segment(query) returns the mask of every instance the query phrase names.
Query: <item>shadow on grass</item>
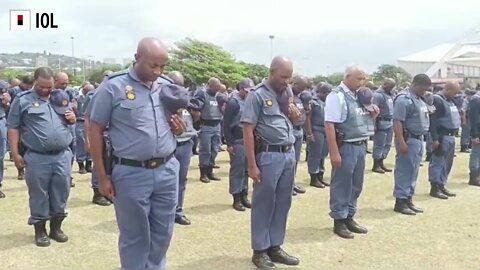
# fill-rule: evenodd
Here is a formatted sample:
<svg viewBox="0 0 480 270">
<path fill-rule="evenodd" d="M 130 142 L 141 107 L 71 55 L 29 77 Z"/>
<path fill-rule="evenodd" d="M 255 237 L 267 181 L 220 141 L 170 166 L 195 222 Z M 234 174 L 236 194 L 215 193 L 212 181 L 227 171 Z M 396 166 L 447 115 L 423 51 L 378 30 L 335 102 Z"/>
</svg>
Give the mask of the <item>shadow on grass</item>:
<svg viewBox="0 0 480 270">
<path fill-rule="evenodd" d="M 14 233 L 6 235 L 1 235 L 0 238 L 0 251 L 3 251 L 20 247 L 34 244 L 34 239 L 33 232 L 32 230 L 32 234 L 18 233 Z"/>
<path fill-rule="evenodd" d="M 304 243 L 311 243 L 324 242 L 334 236 L 333 232 L 331 227 L 320 228 L 314 227 L 300 227 L 302 228 L 288 229 L 287 232 L 287 241 L 293 243 L 297 244 Z"/>
<path fill-rule="evenodd" d="M 107 233 L 116 234 L 118 233 L 118 228 L 116 220 L 108 220 L 99 223 L 89 228 L 93 231 L 103 232 Z"/>
<path fill-rule="evenodd" d="M 254 267 L 249 256 L 251 254 L 242 254 L 238 257 L 226 256 L 217 256 L 194 261 L 181 265 L 177 267 L 170 267 L 168 268 L 174 270 L 187 269 L 205 270 L 218 269 L 254 269 Z M 224 266 L 228 265 L 228 267 Z"/>
<path fill-rule="evenodd" d="M 68 204 L 68 208 L 75 208 L 84 207 L 92 205 L 92 202 L 90 201 L 82 200 L 76 197 L 73 197 L 69 199 Z"/>
<path fill-rule="evenodd" d="M 15 192 L 27 191 L 27 187 L 26 186 L 22 186 L 20 187 L 4 188 L 2 189 L 5 193 L 10 192 L 14 193 Z"/>
<path fill-rule="evenodd" d="M 232 207 L 228 204 L 224 204 L 214 203 L 216 204 L 199 205 L 193 206 L 185 209 L 186 212 L 194 214 L 198 214 L 203 215 L 212 214 L 228 210 L 232 209 L 230 208 Z"/>
<path fill-rule="evenodd" d="M 366 208 L 360 208 L 359 210 L 359 214 L 360 212 L 362 218 L 371 219 L 385 219 L 395 215 L 394 211 L 393 210 L 393 206 L 392 204 L 392 208 L 374 208 L 370 207 Z"/>
</svg>

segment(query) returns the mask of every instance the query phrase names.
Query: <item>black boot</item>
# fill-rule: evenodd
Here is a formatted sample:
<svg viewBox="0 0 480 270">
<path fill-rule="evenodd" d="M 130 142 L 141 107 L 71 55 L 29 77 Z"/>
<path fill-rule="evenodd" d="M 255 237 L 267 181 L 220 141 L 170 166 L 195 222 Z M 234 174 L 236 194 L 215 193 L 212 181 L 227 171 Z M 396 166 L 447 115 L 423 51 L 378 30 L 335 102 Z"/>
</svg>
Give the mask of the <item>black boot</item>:
<svg viewBox="0 0 480 270">
<path fill-rule="evenodd" d="M 438 184 L 434 184 L 432 183 L 431 185 L 430 196 L 441 199 L 448 199 L 448 196 L 442 193 Z"/>
<path fill-rule="evenodd" d="M 470 176 L 468 184 L 474 186 L 480 186 L 479 173 L 477 172 L 471 171 L 470 174 Z"/>
<path fill-rule="evenodd" d="M 0 198 L 5 198 L 6 197 L 5 192 L 4 194 L 1 190 L 2 185 L 0 182 Z"/>
<path fill-rule="evenodd" d="M 431 152 L 427 152 L 426 155 L 425 162 L 430 162 L 431 161 L 432 153 Z"/>
<path fill-rule="evenodd" d="M 75 183 L 73 181 L 73 177 L 70 177 L 70 186 L 71 188 L 75 187 Z"/>
<path fill-rule="evenodd" d="M 318 188 L 325 188 L 325 185 L 320 182 L 318 178 L 318 174 L 310 174 L 310 178 L 311 178 L 310 182 L 310 186 Z"/>
<path fill-rule="evenodd" d="M 276 268 L 274 263 L 273 263 L 271 259 L 268 255 L 266 251 L 254 251 L 254 253 L 252 257 L 252 262 L 257 268 L 266 269 L 271 269 Z"/>
<path fill-rule="evenodd" d="M 243 190 L 241 194 L 241 199 L 240 197 L 242 205 L 246 208 L 251 208 L 251 203 L 248 198 L 248 190 Z"/>
<path fill-rule="evenodd" d="M 368 230 L 364 227 L 359 224 L 352 218 L 347 218 L 345 222 L 346 226 L 347 226 L 348 230 L 354 233 L 360 234 L 364 234 L 368 233 Z"/>
<path fill-rule="evenodd" d="M 470 150 L 468 149 L 468 145 L 462 145 L 460 151 L 460 152 L 465 153 L 470 153 Z"/>
<path fill-rule="evenodd" d="M 92 203 L 102 206 L 107 206 L 111 205 L 111 202 L 108 200 L 99 192 L 98 188 L 93 188 L 93 192 L 94 194 L 92 199 Z"/>
<path fill-rule="evenodd" d="M 207 168 L 207 176 L 209 180 L 218 181 L 222 180 L 214 174 L 213 171 L 213 166 L 211 166 Z"/>
<path fill-rule="evenodd" d="M 392 172 L 392 170 L 385 167 L 384 163 L 384 159 L 380 159 L 379 162 L 380 168 L 385 172 Z"/>
<path fill-rule="evenodd" d="M 23 180 L 25 179 L 24 168 L 19 169 L 17 168 L 18 173 L 17 180 Z"/>
<path fill-rule="evenodd" d="M 80 161 L 81 162 L 76 162 L 78 163 L 79 171 L 78 173 L 81 174 L 86 174 L 87 172 L 85 166 L 85 164 L 84 163 Z"/>
<path fill-rule="evenodd" d="M 244 211 L 246 210 L 244 206 L 242 205 L 241 200 L 241 193 L 237 193 L 239 194 L 232 194 L 233 198 L 233 205 L 232 205 L 235 210 L 240 211 Z"/>
<path fill-rule="evenodd" d="M 406 202 L 408 208 L 415 212 L 416 213 L 423 213 L 424 211 L 424 210 L 414 205 L 413 202 L 412 197 L 409 197 Z"/>
<path fill-rule="evenodd" d="M 329 187 L 331 185 L 325 181 L 324 178 L 324 172 L 321 172 L 317 174 L 318 178 L 318 181 L 324 185 L 325 187 Z"/>
<path fill-rule="evenodd" d="M 279 263 L 292 266 L 298 265 L 300 263 L 299 259 L 286 253 L 281 247 L 277 246 L 278 247 L 272 247 L 268 249 L 267 253 L 270 258 L 271 258 L 272 262 Z"/>
<path fill-rule="evenodd" d="M 50 232 L 49 237 L 54 240 L 58 242 L 63 243 L 68 241 L 68 236 L 62 231 L 61 226 L 63 221 L 65 217 L 61 216 L 59 216 L 51 218 L 50 223 Z"/>
<path fill-rule="evenodd" d="M 439 189 L 442 193 L 448 197 L 456 197 L 456 194 L 452 192 L 451 192 L 443 185 L 439 185 Z"/>
<path fill-rule="evenodd" d="M 396 212 L 406 215 L 416 215 L 416 212 L 409 208 L 407 204 L 408 199 L 403 199 L 397 198 L 395 203 L 394 210 Z"/>
<path fill-rule="evenodd" d="M 334 225 L 333 232 L 342 238 L 349 239 L 355 238 L 352 232 L 348 229 L 346 223 L 346 219 L 337 219 L 335 220 L 334 221 Z"/>
<path fill-rule="evenodd" d="M 384 174 L 385 172 L 380 166 L 380 160 L 378 159 L 374 159 L 372 171 L 373 172 L 381 174 Z"/>
<path fill-rule="evenodd" d="M 207 176 L 207 168 L 205 167 L 200 167 L 200 181 L 204 183 L 209 183 L 210 181 L 208 177 Z"/>
<path fill-rule="evenodd" d="M 294 184 L 294 191 L 299 194 L 303 194 L 307 192 L 306 191 L 303 187 L 296 184 Z"/>
<path fill-rule="evenodd" d="M 50 240 L 48 236 L 47 237 L 46 226 L 46 221 L 41 221 L 34 224 L 35 234 L 35 242 L 38 247 L 45 247 L 50 246 Z"/>
<path fill-rule="evenodd" d="M 85 164 L 85 169 L 88 173 L 92 173 L 92 161 L 87 160 Z"/>
</svg>

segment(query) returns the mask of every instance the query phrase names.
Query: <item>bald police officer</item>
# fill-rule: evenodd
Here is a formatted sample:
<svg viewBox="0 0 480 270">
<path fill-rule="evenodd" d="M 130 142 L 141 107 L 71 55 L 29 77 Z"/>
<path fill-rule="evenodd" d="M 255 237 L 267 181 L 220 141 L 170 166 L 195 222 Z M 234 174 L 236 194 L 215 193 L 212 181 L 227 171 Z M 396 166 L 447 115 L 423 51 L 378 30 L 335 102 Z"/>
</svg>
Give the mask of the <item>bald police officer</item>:
<svg viewBox="0 0 480 270">
<path fill-rule="evenodd" d="M 326 157 L 328 153 L 328 148 L 325 133 L 324 117 L 325 99 L 332 90 L 332 86 L 328 84 L 320 84 L 316 86 L 311 105 L 311 109 L 308 114 L 306 123 L 308 155 L 307 158 L 308 170 L 311 178 L 310 185 L 311 186 L 319 188 L 325 188 L 325 186 L 329 186 L 331 185 L 324 181 L 324 174 L 325 170 L 324 163 Z"/>
<path fill-rule="evenodd" d="M 172 80 L 159 78 L 168 61 L 167 48 L 159 41 L 152 38 L 144 38 L 139 43 L 135 56 L 136 62 L 128 71 L 113 75 L 103 82 L 94 97 L 90 116 L 89 137 L 92 155 L 100 182 L 101 194 L 113 200 L 120 234 L 119 243 L 120 261 L 123 269 L 164 269 L 166 264 L 166 253 L 169 246 L 173 231 L 177 201 L 179 164 L 174 155 L 176 144 L 174 134 L 181 134 L 185 129 L 185 125 L 179 116 L 175 114 L 168 118 L 171 113 L 160 99 L 161 87 Z M 107 175 L 102 157 L 103 134 L 107 125 L 113 151 L 112 155 L 114 164 L 110 179 Z"/>
<path fill-rule="evenodd" d="M 430 196 L 442 199 L 447 199 L 456 195 L 451 192 L 445 187 L 447 183 L 449 174 L 452 168 L 455 152 L 455 136 L 461 126 L 460 114 L 457 107 L 453 102 L 453 98 L 460 92 L 460 87 L 458 83 L 447 83 L 443 91 L 437 93 L 434 97 L 435 112 L 430 117 L 430 133 L 432 140 L 432 146 L 433 154 L 429 166 L 429 180 L 431 184 Z"/>
<path fill-rule="evenodd" d="M 414 205 L 412 198 L 415 193 L 416 184 L 420 165 L 422 159 L 423 149 L 422 139 L 429 129 L 429 113 L 427 105 L 422 98 L 427 90 L 431 87 L 431 80 L 426 74 L 419 74 L 414 77 L 410 88 L 407 88 L 404 93 L 398 95 L 394 102 L 394 111 L 393 118 L 394 122 L 395 144 L 397 153 L 395 162 L 394 177 L 395 182 L 393 195 L 396 199 L 394 211 L 406 215 L 414 215 L 424 211 Z"/>
<path fill-rule="evenodd" d="M 247 163 L 245 155 L 245 149 L 243 141 L 243 125 L 240 120 L 244 109 L 245 100 L 254 85 L 252 79 L 246 78 L 241 81 L 238 85 L 238 91 L 234 93 L 227 103 L 225 108 L 223 129 L 230 160 L 229 183 L 229 191 L 233 198 L 233 208 L 238 211 L 245 211 L 245 208 L 251 208 L 251 205 L 248 199 L 248 176 Z"/>
<path fill-rule="evenodd" d="M 293 102 L 293 94 L 287 85 L 292 75 L 293 69 L 291 61 L 283 57 L 275 57 L 271 62 L 269 78 L 247 97 L 241 121 L 243 125 L 244 140 L 249 176 L 254 180 L 251 215 L 251 233 L 253 254 L 252 261 L 258 268 L 275 268 L 274 262 L 290 265 L 299 265 L 299 259 L 287 254 L 281 247 L 284 241 L 288 214 L 291 204 L 296 160 L 293 145 L 294 139 L 292 122 L 298 122 L 301 114 Z"/>
<path fill-rule="evenodd" d="M 27 224 L 35 226 L 35 245 L 44 247 L 50 245 L 50 238 L 58 242 L 68 242 L 68 237 L 63 232 L 61 228 L 62 223 L 67 214 L 65 210 L 70 188 L 69 183 L 71 172 L 71 159 L 73 155 L 69 148 L 73 139 L 68 126 L 75 123 L 75 116 L 69 103 L 69 97 L 62 91 L 56 90 L 52 91 L 54 85 L 53 72 L 48 68 L 43 67 L 37 69 L 34 74 L 35 84 L 32 90 L 18 94 L 11 108 L 7 121 L 9 137 L 16 168 L 26 167 L 26 181 L 29 193 L 29 204 L 31 214 Z M 47 237 L 45 224 L 50 219 L 50 232 Z M 21 131 L 21 142 L 24 148 L 22 157 L 19 147 L 20 133 Z"/>
<path fill-rule="evenodd" d="M 344 78 L 340 85 L 327 96 L 325 107 L 325 129 L 332 166 L 330 193 L 330 215 L 334 220 L 334 233 L 343 238 L 354 238 L 352 233 L 366 234 L 367 229 L 359 225 L 354 219 L 357 209 L 357 202 L 363 187 L 366 147 L 366 143 L 373 128 L 373 119 L 378 113 L 374 106 L 369 105 L 370 112 L 364 107 L 357 98 L 357 90 L 365 83 L 366 73 L 360 66 L 348 66 L 344 74 Z"/>
<path fill-rule="evenodd" d="M 393 111 L 393 99 L 394 97 L 393 90 L 396 84 L 393 79 L 387 78 L 384 81 L 382 86 L 374 93 L 374 102 L 379 107 L 380 113 L 376 120 L 376 128 L 373 140 L 374 142 L 373 151 L 372 156 L 374 160 L 372 171 L 378 173 L 392 172 L 392 170 L 385 167 L 384 161 L 387 157 L 390 150 L 393 137 L 393 123 L 392 119 Z"/>
<path fill-rule="evenodd" d="M 203 106 L 201 109 L 201 129 L 199 133 L 199 151 L 200 177 L 201 182 L 208 183 L 212 180 L 217 181 L 221 180 L 217 176 L 213 174 L 213 168 L 215 165 L 215 160 L 219 150 L 221 142 L 221 135 L 220 124 L 223 118 L 223 116 L 217 101 L 217 93 L 221 90 L 222 86 L 221 82 L 216 78 L 211 78 L 208 82 L 208 88 L 204 91 L 197 91 L 195 97 Z"/>
<path fill-rule="evenodd" d="M 0 198 L 5 198 L 5 194 L 1 191 L 2 183 L 4 176 L 4 156 L 7 150 L 6 148 L 7 142 L 6 114 L 10 106 L 11 98 L 7 91 L 9 86 L 8 82 L 0 81 L 0 98 L 1 102 L 0 107 Z"/>
</svg>

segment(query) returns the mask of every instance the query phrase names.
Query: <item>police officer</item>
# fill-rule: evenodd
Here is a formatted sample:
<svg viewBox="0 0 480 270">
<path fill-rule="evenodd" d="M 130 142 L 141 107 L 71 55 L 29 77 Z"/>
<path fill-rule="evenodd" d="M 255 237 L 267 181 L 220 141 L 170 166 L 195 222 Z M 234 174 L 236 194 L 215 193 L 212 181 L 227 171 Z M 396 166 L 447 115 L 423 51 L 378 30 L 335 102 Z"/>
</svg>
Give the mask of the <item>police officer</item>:
<svg viewBox="0 0 480 270">
<path fill-rule="evenodd" d="M 18 94 L 11 107 L 7 123 L 10 143 L 15 164 L 18 168 L 26 167 L 26 181 L 29 193 L 30 217 L 27 224 L 35 226 L 35 241 L 37 246 L 50 246 L 50 238 L 58 242 L 65 242 L 69 239 L 62 231 L 61 226 L 66 214 L 65 209 L 70 188 L 69 179 L 71 172 L 71 162 L 72 154 L 69 147 L 73 139 L 68 127 L 75 122 L 75 116 L 69 103 L 69 99 L 65 92 L 56 90 L 52 91 L 54 84 L 53 73 L 49 68 L 43 67 L 37 69 L 34 73 L 35 84 L 32 90 Z M 19 147 L 20 132 L 21 130 L 21 142 L 25 152 L 22 157 Z M 47 237 L 45 224 L 50 219 L 50 232 Z"/>
<path fill-rule="evenodd" d="M 199 152 L 200 178 L 201 182 L 208 183 L 212 180 L 217 181 L 221 180 L 217 176 L 213 174 L 213 168 L 215 164 L 215 160 L 219 150 L 221 142 L 220 122 L 222 121 L 223 116 L 216 98 L 218 93 L 222 89 L 220 81 L 216 78 L 211 78 L 208 82 L 208 88 L 204 91 L 198 91 L 195 96 L 195 99 L 198 99 L 199 103 L 203 104 L 203 108 L 201 110 L 201 129 L 199 133 Z"/>
<path fill-rule="evenodd" d="M 229 191 L 233 198 L 233 208 L 238 211 L 245 211 L 245 208 L 251 208 L 251 205 L 248 199 L 248 176 L 247 163 L 245 155 L 245 149 L 243 141 L 243 125 L 240 120 L 244 109 L 244 103 L 250 91 L 254 86 L 253 81 L 247 77 L 238 84 L 238 91 L 233 94 L 226 105 L 224 116 L 224 133 L 230 160 L 229 183 Z"/>
<path fill-rule="evenodd" d="M 67 88 L 69 84 L 69 78 L 67 74 L 63 72 L 60 72 L 55 75 L 54 82 L 54 89 L 59 89 L 64 91 L 68 94 L 71 104 L 73 111 L 76 112 L 77 110 L 77 103 L 74 96 L 73 91 L 72 89 Z M 76 130 L 76 125 L 70 125 L 69 127 L 71 131 L 73 139 L 72 143 L 70 146 L 70 148 L 73 154 L 72 160 L 71 162 L 73 167 L 73 165 L 76 153 L 76 139 L 77 141 L 76 135 L 75 128 Z M 70 182 L 71 187 L 74 187 L 75 185 L 73 181 L 73 176 L 71 176 L 71 184 Z"/>
<path fill-rule="evenodd" d="M 429 180 L 431 184 L 430 196 L 442 199 L 447 199 L 456 195 L 445 188 L 453 163 L 455 151 L 455 137 L 461 125 L 460 115 L 457 106 L 453 103 L 453 99 L 460 91 L 460 87 L 458 83 L 452 83 L 448 82 L 445 86 L 444 90 L 436 94 L 434 97 L 435 114 L 430 115 L 430 133 L 432 140 L 432 146 L 433 154 L 429 166 Z"/>
<path fill-rule="evenodd" d="M 293 80 L 292 86 L 291 86 L 293 93 L 293 98 L 294 102 L 297 106 L 301 114 L 300 121 L 293 126 L 293 131 L 295 139 L 294 147 L 295 151 L 296 162 L 297 166 L 300 159 L 302 145 L 304 140 L 304 135 L 303 131 L 307 113 L 308 109 L 310 109 L 303 105 L 308 105 L 311 99 L 311 95 L 305 95 L 307 94 L 306 90 L 308 86 L 308 79 L 304 77 L 300 76 L 296 76 Z M 294 186 L 293 195 L 303 194 L 307 191 L 303 187 L 295 183 Z"/>
<path fill-rule="evenodd" d="M 2 183 L 4 175 L 4 156 L 6 152 L 7 138 L 6 117 L 6 113 L 10 106 L 11 98 L 7 90 L 9 88 L 9 84 L 4 81 L 0 81 L 0 98 L 1 102 L 0 109 L 0 198 L 5 198 L 5 194 L 1 191 Z"/>
<path fill-rule="evenodd" d="M 81 95 L 77 99 L 77 107 L 76 114 L 77 120 L 75 130 L 76 136 L 76 159 L 79 169 L 79 174 L 85 174 L 88 172 L 92 172 L 92 163 L 90 155 L 85 149 L 85 124 L 84 126 L 85 118 L 86 102 L 88 98 L 87 96 L 90 91 L 94 90 L 94 86 L 88 83 L 83 86 Z"/>
<path fill-rule="evenodd" d="M 374 102 L 379 107 L 380 113 L 376 121 L 376 128 L 373 141 L 374 141 L 373 152 L 372 156 L 374 161 L 372 171 L 378 173 L 392 172 L 392 170 L 385 167 L 384 161 L 387 157 L 390 150 L 393 136 L 393 123 L 392 119 L 393 111 L 393 89 L 395 88 L 396 82 L 390 78 L 384 79 L 384 81 L 382 86 L 374 93 Z"/>
<path fill-rule="evenodd" d="M 325 169 L 324 164 L 325 159 L 328 153 L 328 148 L 325 135 L 324 116 L 325 99 L 332 89 L 332 86 L 328 84 L 319 84 L 316 88 L 310 105 L 311 109 L 308 114 L 306 124 L 308 156 L 307 161 L 309 174 L 311 178 L 310 185 L 311 186 L 319 188 L 324 188 L 331 185 L 324 181 L 324 173 Z"/>
<path fill-rule="evenodd" d="M 366 149 L 366 143 L 373 128 L 373 119 L 378 113 L 378 108 L 370 104 L 368 108 L 370 112 L 357 100 L 357 90 L 365 83 L 366 73 L 360 66 L 348 66 L 345 72 L 343 81 L 327 97 L 325 107 L 325 129 L 332 166 L 330 193 L 330 215 L 334 220 L 333 232 L 343 238 L 354 238 L 353 233 L 367 234 L 367 229 L 358 224 L 354 219 L 357 208 L 357 201 L 361 193 L 363 186 Z"/>
<path fill-rule="evenodd" d="M 89 121 L 90 123 L 89 117 L 91 112 L 92 106 L 92 100 L 97 90 L 98 89 L 94 89 L 87 92 L 85 100 L 82 107 L 84 108 L 84 137 L 83 137 L 85 152 L 90 153 L 90 145 L 88 137 L 89 129 Z M 101 206 L 108 206 L 112 204 L 112 201 L 107 198 L 100 193 L 99 188 L 99 180 L 94 166 L 92 167 L 91 182 L 91 187 L 93 191 L 92 203 Z M 104 132 L 104 137 L 105 147 L 109 146 L 109 141 L 107 132 Z M 112 74 L 114 72 L 108 71 L 104 71 L 104 78 L 107 79 L 107 76 Z M 109 151 L 106 148 L 105 151 Z"/>
<path fill-rule="evenodd" d="M 185 125 L 178 115 L 174 113 L 169 119 L 166 107 L 160 100 L 161 87 L 170 79 L 159 79 L 168 61 L 167 48 L 158 40 L 151 38 L 144 38 L 139 43 L 135 57 L 136 63 L 126 71 L 111 75 L 100 86 L 93 98 L 89 126 L 89 137 L 91 152 L 100 184 L 100 193 L 114 201 L 115 212 L 120 233 L 119 240 L 119 250 L 122 269 L 165 269 L 165 257 L 172 236 L 177 202 L 179 164 L 174 155 L 176 144 L 174 135 L 185 131 Z M 113 170 L 109 178 L 107 174 L 102 156 L 103 134 L 107 125 L 113 151 L 112 156 Z"/>
<path fill-rule="evenodd" d="M 425 93 L 431 86 L 431 80 L 426 74 L 418 74 L 413 79 L 411 86 L 404 93 L 397 96 L 394 102 L 394 111 L 393 118 L 394 122 L 395 144 L 397 153 L 396 157 L 394 173 L 394 190 L 393 194 L 396 199 L 394 211 L 406 215 L 413 215 L 424 212 L 413 204 L 412 198 L 414 194 L 420 165 L 422 159 L 423 149 L 422 139 L 429 129 L 429 113 L 427 105 L 422 98 Z"/>
<path fill-rule="evenodd" d="M 16 96 L 22 92 L 27 91 L 31 89 L 33 85 L 33 78 L 30 76 L 24 76 L 18 85 L 13 87 L 8 90 L 8 92 L 11 98 L 11 100 L 12 104 Z M 23 180 L 24 178 L 24 168 L 17 168 L 18 174 L 17 179 L 19 180 Z M 10 145 L 8 143 L 9 151 L 11 150 Z"/>
<path fill-rule="evenodd" d="M 480 123 L 480 96 L 478 92 L 469 100 L 468 117 L 470 124 L 470 133 L 472 144 L 472 149 L 470 153 L 470 157 L 469 164 L 470 175 L 468 184 L 474 186 L 480 186 Z"/>
<path fill-rule="evenodd" d="M 287 254 L 281 247 L 284 241 L 288 214 L 291 204 L 296 161 L 293 146 L 294 140 L 292 122 L 299 121 L 300 113 L 294 104 L 291 90 L 288 86 L 288 82 L 292 76 L 293 68 L 291 61 L 283 57 L 276 57 L 272 60 L 269 78 L 257 87 L 255 91 L 250 93 L 246 99 L 241 121 L 243 125 L 245 152 L 247 158 L 249 176 L 254 181 L 252 198 L 251 221 L 251 234 L 253 254 L 252 261 L 258 268 L 275 268 L 274 262 L 290 265 L 299 265 L 299 259 Z"/>
<path fill-rule="evenodd" d="M 186 216 L 183 210 L 185 195 L 188 171 L 192 155 L 193 138 L 197 136 L 197 131 L 193 128 L 194 117 L 192 116 L 190 108 L 195 108 L 198 110 L 193 112 L 196 121 L 198 121 L 200 113 L 199 113 L 197 104 L 191 103 L 189 105 L 189 109 L 181 109 L 178 113 L 186 124 L 186 132 L 176 136 L 176 142 L 177 144 L 175 152 L 175 156 L 179 163 L 179 178 L 178 201 L 176 209 L 175 223 L 182 225 L 190 225 L 191 221 Z M 179 71 L 173 71 L 168 74 L 168 77 L 177 85 L 183 87 L 184 83 L 184 77 Z M 166 104 L 172 104 L 176 98 L 171 96 L 174 96 L 178 92 L 176 86 L 172 86 L 167 89 L 170 101 L 165 101 Z"/>
</svg>

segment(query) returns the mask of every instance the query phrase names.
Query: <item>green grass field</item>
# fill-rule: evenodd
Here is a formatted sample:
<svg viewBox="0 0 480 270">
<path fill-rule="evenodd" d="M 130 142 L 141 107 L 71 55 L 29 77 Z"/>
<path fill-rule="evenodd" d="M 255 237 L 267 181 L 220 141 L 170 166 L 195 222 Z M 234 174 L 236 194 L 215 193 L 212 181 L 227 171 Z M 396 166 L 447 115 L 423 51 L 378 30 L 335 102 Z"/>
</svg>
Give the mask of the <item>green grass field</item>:
<svg viewBox="0 0 480 270">
<path fill-rule="evenodd" d="M 458 153 L 450 179 L 449 189 L 457 193 L 457 197 L 444 201 L 428 197 L 429 185 L 427 178 L 428 164 L 422 167 L 414 199 L 418 206 L 425 208 L 425 213 L 413 217 L 400 215 L 392 211 L 394 200 L 392 196 L 393 173 L 382 175 L 371 173 L 371 155 L 367 156 L 368 161 L 363 192 L 359 202 L 358 221 L 369 229 L 368 235 L 356 235 L 354 240 L 343 240 L 332 233 L 332 221 L 328 215 L 329 189 L 307 188 L 307 193 L 294 198 L 289 220 L 285 250 L 301 259 L 300 269 L 337 268 L 359 269 L 372 268 L 380 269 L 391 268 L 442 268 L 479 269 L 478 257 L 480 234 L 478 227 L 480 220 L 480 188 L 468 186 L 468 154 Z M 60 244 L 53 241 L 49 248 L 35 247 L 32 228 L 26 224 L 29 213 L 25 182 L 16 180 L 16 171 L 12 162 L 7 161 L 7 170 L 3 189 L 8 198 L 0 199 L 0 269 L 52 268 L 113 269 L 119 267 L 117 244 L 118 231 L 112 206 L 102 207 L 91 204 L 90 175 L 75 175 L 76 187 L 72 189 L 68 207 L 69 215 L 65 222 L 64 230 L 71 237 L 68 243 Z M 172 243 L 168 253 L 168 269 L 251 269 L 250 230 L 250 212 L 235 212 L 231 207 L 231 198 L 228 192 L 228 159 L 226 151 L 219 154 L 218 163 L 221 167 L 217 172 L 223 181 L 204 184 L 198 181 L 197 155 L 192 160 L 186 197 L 186 213 L 192 222 L 192 226 L 176 226 Z M 297 181 L 307 186 L 309 179 L 306 163 L 302 161 L 298 168 Z M 386 165 L 393 168 L 395 153 L 391 153 Z M 327 161 L 327 175 L 330 171 L 330 165 Z"/>
</svg>

